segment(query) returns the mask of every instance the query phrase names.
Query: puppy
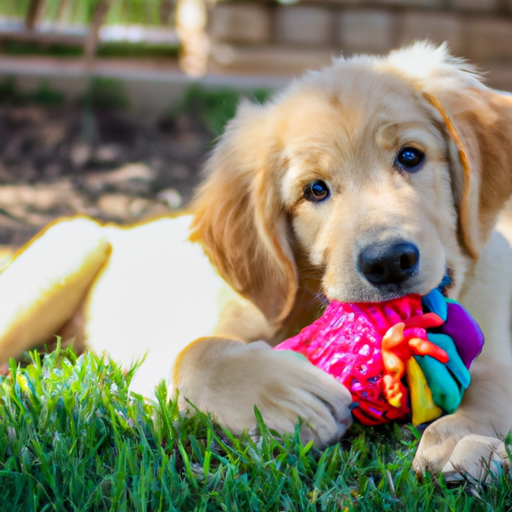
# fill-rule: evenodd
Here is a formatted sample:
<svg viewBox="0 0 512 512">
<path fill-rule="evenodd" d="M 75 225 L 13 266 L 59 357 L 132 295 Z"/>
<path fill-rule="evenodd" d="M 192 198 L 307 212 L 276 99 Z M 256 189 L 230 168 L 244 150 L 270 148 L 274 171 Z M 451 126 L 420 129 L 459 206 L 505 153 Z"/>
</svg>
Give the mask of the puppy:
<svg viewBox="0 0 512 512">
<path fill-rule="evenodd" d="M 474 70 L 463 61 L 450 56 L 445 47 L 435 48 L 421 43 L 381 58 L 362 56 L 334 61 L 332 66 L 308 74 L 266 106 L 242 105 L 207 163 L 207 177 L 195 200 L 192 240 L 199 241 L 223 277 L 263 313 L 274 336 L 266 340 L 272 344 L 293 333 L 318 313 L 318 295 L 342 301 L 380 301 L 411 293 L 425 294 L 437 286 L 447 272 L 452 280 L 446 294 L 461 301 L 479 322 L 486 336 L 485 350 L 472 368 L 472 383 L 458 412 L 435 421 L 424 433 L 415 461 L 416 471 L 454 469 L 446 465 L 458 441 L 472 433 L 493 438 L 505 436 L 512 426 L 512 346 L 510 328 L 512 277 L 512 252 L 504 237 L 493 231 L 498 214 L 512 191 L 512 98 L 500 95 L 485 87 Z M 349 421 L 346 392 L 297 360 L 271 351 L 265 345 L 246 345 L 227 336 L 199 340 L 182 352 L 175 369 L 174 381 L 183 396 L 236 430 L 253 427 L 252 408 L 256 403 L 270 427 L 290 431 L 299 415 L 320 445 L 334 441 L 345 429 Z M 464 458 L 459 457 L 456 465 L 464 467 Z M 259 338 L 256 333 L 242 341 Z"/>
<path fill-rule="evenodd" d="M 174 367 L 172 379 L 183 410 L 191 402 L 237 433 L 257 428 L 253 406 L 257 406 L 269 428 L 291 433 L 301 417 L 303 438 L 322 446 L 340 439 L 350 424 L 350 394 L 340 383 L 302 359 L 270 348 L 317 318 L 324 300 L 381 301 L 411 293 L 427 294 L 448 274 L 452 280 L 446 294 L 463 302 L 481 326 L 486 336 L 485 350 L 471 369 L 473 382 L 457 412 L 433 422 L 424 433 L 414 463 L 416 471 L 453 472 L 460 468 L 477 475 L 481 454 L 504 453 L 500 441 L 512 427 L 512 343 L 510 330 L 512 289 L 512 250 L 503 236 L 493 231 L 498 215 L 512 191 L 512 98 L 489 90 L 470 66 L 448 54 L 446 48 L 420 43 L 382 58 L 365 56 L 335 60 L 332 66 L 305 75 L 265 106 L 242 104 L 206 164 L 206 178 L 192 206 L 191 244 L 187 240 L 190 217 L 166 218 L 130 229 L 98 225 L 87 219 L 72 219 L 49 228 L 23 252 L 0 277 L 0 306 L 15 303 L 26 305 L 0 309 L 0 361 L 42 341 L 62 327 L 67 336 L 79 336 L 92 350 L 106 351 L 125 363 L 151 349 L 134 382 L 138 391 L 146 392 Z M 63 252 L 62 263 L 47 264 L 57 247 Z M 28 274 L 30 283 L 15 296 L 13 290 Z M 94 255 L 85 273 L 81 271 L 85 253 Z M 199 247 L 203 248 L 220 277 L 211 269 Z M 54 270 L 65 266 L 65 276 Z"/>
</svg>

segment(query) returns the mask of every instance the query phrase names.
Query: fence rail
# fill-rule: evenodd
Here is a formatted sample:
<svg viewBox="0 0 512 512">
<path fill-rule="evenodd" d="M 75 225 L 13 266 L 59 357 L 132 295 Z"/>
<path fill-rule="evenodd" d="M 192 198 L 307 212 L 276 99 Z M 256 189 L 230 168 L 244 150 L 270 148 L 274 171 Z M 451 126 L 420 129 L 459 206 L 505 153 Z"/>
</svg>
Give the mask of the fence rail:
<svg viewBox="0 0 512 512">
<path fill-rule="evenodd" d="M 52 45 L 60 45 L 83 48 L 86 66 L 92 69 L 102 39 L 122 40 L 124 34 L 126 42 L 139 42 L 173 47 L 181 46 L 181 56 L 180 60 L 185 71 L 198 75 L 203 74 L 206 70 L 208 52 L 208 43 L 205 31 L 208 11 L 205 1 L 213 4 L 213 0 L 15 0 L 0 0 L 0 16 L 5 21 L 4 30 L 0 29 L 0 42 L 9 41 L 33 43 L 45 47 Z M 112 29 L 102 31 L 102 27 Z"/>
</svg>

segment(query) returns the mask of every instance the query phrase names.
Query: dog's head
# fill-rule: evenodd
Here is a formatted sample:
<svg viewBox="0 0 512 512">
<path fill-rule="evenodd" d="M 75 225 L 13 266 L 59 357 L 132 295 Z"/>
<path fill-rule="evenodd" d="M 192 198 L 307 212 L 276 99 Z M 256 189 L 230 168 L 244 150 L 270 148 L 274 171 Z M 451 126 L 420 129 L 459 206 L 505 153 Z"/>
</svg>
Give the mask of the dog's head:
<svg viewBox="0 0 512 512">
<path fill-rule="evenodd" d="M 450 56 L 444 47 L 436 48 L 420 43 L 382 58 L 364 57 L 334 61 L 333 66 L 308 74 L 264 107 L 243 103 L 227 128 L 207 164 L 207 178 L 196 198 L 192 240 L 199 240 L 224 278 L 241 294 L 251 299 L 271 321 L 279 322 L 290 313 L 298 288 L 310 279 L 327 298 L 345 301 L 379 301 L 410 293 L 424 294 L 437 286 L 448 269 L 452 270 L 453 294 L 460 288 L 462 280 L 485 246 L 499 211 L 512 191 L 512 100 L 490 91 L 466 63 Z"/>
</svg>

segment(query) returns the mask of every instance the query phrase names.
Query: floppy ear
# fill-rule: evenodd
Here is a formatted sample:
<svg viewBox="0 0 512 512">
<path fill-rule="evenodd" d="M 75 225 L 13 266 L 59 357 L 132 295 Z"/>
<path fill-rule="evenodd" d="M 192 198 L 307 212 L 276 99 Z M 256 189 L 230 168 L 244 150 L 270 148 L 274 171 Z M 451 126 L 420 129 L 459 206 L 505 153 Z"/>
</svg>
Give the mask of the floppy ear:
<svg viewBox="0 0 512 512">
<path fill-rule="evenodd" d="M 459 226 L 462 244 L 470 256 L 476 261 L 485 246 L 495 224 L 497 216 L 512 192 L 512 97 L 497 93 L 482 84 L 474 69 L 462 59 L 455 58 L 449 54 L 445 45 L 435 48 L 425 43 L 418 43 L 409 48 L 391 53 L 388 60 L 404 74 L 414 80 L 414 85 L 422 91 L 424 97 L 437 113 L 451 142 L 451 166 L 452 187 L 459 214 Z"/>
<path fill-rule="evenodd" d="M 278 157 L 269 133 L 269 117 L 268 108 L 244 103 L 239 108 L 236 116 L 228 125 L 206 166 L 207 177 L 192 203 L 193 217 L 191 240 L 200 242 L 212 262 L 226 281 L 243 296 L 251 300 L 271 322 L 278 323 L 286 318 L 294 304 L 297 287 L 297 273 L 291 248 L 288 239 L 289 234 L 286 215 L 280 200 L 277 180 Z"/>
<path fill-rule="evenodd" d="M 454 94 L 454 98 L 445 98 L 445 104 L 452 106 L 447 109 L 437 98 L 426 93 L 424 95 L 428 102 L 440 113 L 457 154 L 452 156 L 452 181 L 455 200 L 459 210 L 459 221 L 463 244 L 472 258 L 477 259 L 489 238 L 499 213 L 512 192 L 512 98 L 501 96 L 489 90 L 472 92 L 472 96 Z M 466 104 L 460 109 L 461 102 Z M 455 113 L 448 114 L 449 109 Z"/>
</svg>

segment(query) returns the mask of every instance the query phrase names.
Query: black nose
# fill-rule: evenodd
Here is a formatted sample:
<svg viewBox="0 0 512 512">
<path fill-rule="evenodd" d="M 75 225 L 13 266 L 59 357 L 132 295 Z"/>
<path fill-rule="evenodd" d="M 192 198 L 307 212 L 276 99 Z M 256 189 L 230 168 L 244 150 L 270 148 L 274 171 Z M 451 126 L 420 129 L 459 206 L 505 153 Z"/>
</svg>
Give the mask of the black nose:
<svg viewBox="0 0 512 512">
<path fill-rule="evenodd" d="M 394 284 L 400 284 L 417 272 L 419 265 L 419 251 L 415 244 L 407 242 L 400 241 L 386 244 L 379 243 L 373 244 L 363 249 L 359 254 L 359 258 L 358 263 L 360 271 L 370 283 L 375 285 Z"/>
</svg>

